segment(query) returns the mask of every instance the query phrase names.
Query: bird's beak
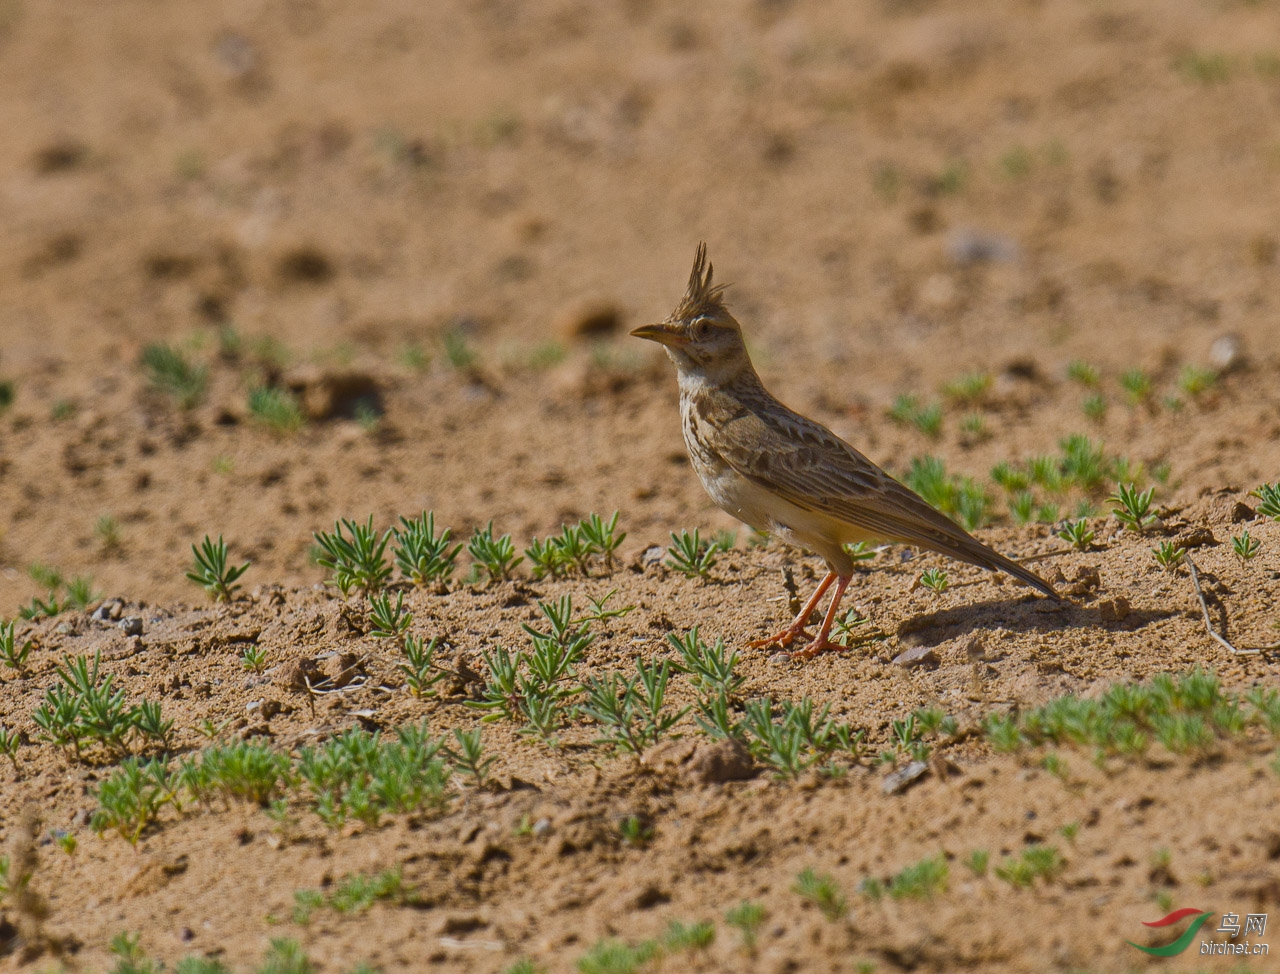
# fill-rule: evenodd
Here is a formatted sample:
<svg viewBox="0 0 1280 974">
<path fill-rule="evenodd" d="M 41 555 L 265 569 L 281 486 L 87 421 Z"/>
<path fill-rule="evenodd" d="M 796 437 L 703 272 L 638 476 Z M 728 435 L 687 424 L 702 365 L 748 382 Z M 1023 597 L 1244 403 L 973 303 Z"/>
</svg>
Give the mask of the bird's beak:
<svg viewBox="0 0 1280 974">
<path fill-rule="evenodd" d="M 653 341 L 669 346 L 675 346 L 687 344 L 689 339 L 676 325 L 669 323 L 648 324 L 630 331 L 631 336 Z"/>
</svg>

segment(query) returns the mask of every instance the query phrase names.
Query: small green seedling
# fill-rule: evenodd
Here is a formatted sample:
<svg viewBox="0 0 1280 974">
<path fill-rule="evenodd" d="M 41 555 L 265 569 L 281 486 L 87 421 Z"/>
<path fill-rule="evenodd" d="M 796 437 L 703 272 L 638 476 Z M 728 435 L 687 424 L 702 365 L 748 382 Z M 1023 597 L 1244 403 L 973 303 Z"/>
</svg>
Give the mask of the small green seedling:
<svg viewBox="0 0 1280 974">
<path fill-rule="evenodd" d="M 1259 515 L 1280 521 L 1280 483 L 1264 483 L 1255 490 L 1250 492 L 1250 496 L 1258 497 L 1261 501 L 1258 510 Z"/>
<path fill-rule="evenodd" d="M 1257 556 L 1260 548 L 1260 541 L 1251 537 L 1247 528 L 1238 535 L 1231 538 L 1233 551 L 1242 566 Z M 0 648 L 4 644 L 0 643 Z"/>
<path fill-rule="evenodd" d="M 985 399 L 992 386 L 992 377 L 990 373 L 981 371 L 967 373 L 948 383 L 944 388 L 944 393 L 947 397 L 960 403 L 972 405 L 980 403 Z"/>
<path fill-rule="evenodd" d="M 1058 537 L 1072 545 L 1077 551 L 1088 551 L 1095 537 L 1094 531 L 1090 530 L 1088 522 L 1084 518 L 1074 521 L 1068 521 L 1058 533 Z"/>
<path fill-rule="evenodd" d="M 399 671 L 404 674 L 410 693 L 420 699 L 435 695 L 434 685 L 447 675 L 446 671 L 435 665 L 434 656 L 438 645 L 439 637 L 434 637 L 425 644 L 421 638 L 406 634 L 403 644 L 406 662 L 398 665 Z"/>
<path fill-rule="evenodd" d="M 931 568 L 922 572 L 919 579 L 920 583 L 939 596 L 948 589 L 949 581 L 947 572 L 941 569 Z"/>
<path fill-rule="evenodd" d="M 371 514 L 364 525 L 344 519 L 336 522 L 334 533 L 319 532 L 312 535 L 322 551 L 316 560 L 319 565 L 332 571 L 335 583 L 345 597 L 354 588 L 358 588 L 367 595 L 380 590 L 393 571 L 385 559 L 385 551 L 392 536 L 390 528 L 380 537 L 373 528 L 373 518 Z M 350 537 L 344 536 L 344 529 Z"/>
<path fill-rule="evenodd" d="M 625 844 L 639 848 L 647 846 L 655 836 L 655 832 L 652 826 L 639 816 L 631 815 L 623 818 L 619 823 L 618 829 L 620 837 Z"/>
<path fill-rule="evenodd" d="M 203 397 L 207 383 L 208 371 L 206 367 L 192 365 L 179 350 L 169 345 L 156 343 L 146 346 L 142 353 L 142 366 L 152 386 L 177 400 L 182 409 L 189 409 L 198 404 Z"/>
<path fill-rule="evenodd" d="M 1152 391 L 1152 383 L 1150 377 L 1141 368 L 1131 368 L 1120 375 L 1120 385 L 1124 390 L 1131 404 L 1136 406 L 1148 400 Z"/>
<path fill-rule="evenodd" d="M 888 890 L 890 896 L 896 899 L 931 899 L 935 894 L 947 891 L 949 876 L 949 869 L 945 856 L 940 854 L 934 857 L 928 858 L 905 868 L 891 879 Z"/>
<path fill-rule="evenodd" d="M 603 556 L 605 571 L 612 571 L 615 553 L 627 536 L 626 532 L 617 532 L 619 512 L 615 510 L 608 521 L 603 520 L 598 514 L 593 513 L 585 520 L 580 523 L 580 530 L 589 548 L 589 552 Z"/>
<path fill-rule="evenodd" d="M 250 391 L 248 401 L 249 413 L 259 422 L 277 433 L 294 433 L 306 424 L 306 419 L 296 398 L 286 390 L 268 386 L 259 386 Z"/>
<path fill-rule="evenodd" d="M 1116 494 L 1108 498 L 1108 503 L 1119 505 L 1111 511 L 1127 529 L 1141 533 L 1156 521 L 1156 516 L 1150 510 L 1155 488 L 1151 487 L 1139 493 L 1133 483 L 1120 483 Z"/>
<path fill-rule="evenodd" d="M 390 594 L 370 595 L 370 620 L 372 627 L 369 635 L 375 638 L 401 640 L 406 636 L 414 618 L 413 613 L 403 608 L 404 592 L 398 592 L 396 603 L 391 604 Z"/>
<path fill-rule="evenodd" d="M 1186 549 L 1170 541 L 1160 542 L 1158 547 L 1152 549 L 1155 560 L 1162 569 L 1168 572 L 1172 571 L 1181 564 L 1186 553 Z"/>
<path fill-rule="evenodd" d="M 682 529 L 679 534 L 671 533 L 672 544 L 668 551 L 666 562 L 669 567 L 689 578 L 708 578 L 711 569 L 717 562 L 716 554 L 718 546 L 701 538 L 699 530 L 695 529 L 692 534 Z"/>
<path fill-rule="evenodd" d="M 242 668 L 251 673 L 260 674 L 265 670 L 267 663 L 267 653 L 265 649 L 255 644 L 249 644 L 244 648 L 241 658 Z"/>
<path fill-rule="evenodd" d="M 1074 360 L 1068 365 L 1067 374 L 1069 379 L 1087 388 L 1096 387 L 1100 381 L 1100 374 L 1097 368 L 1082 360 Z"/>
<path fill-rule="evenodd" d="M 988 439 L 990 435 L 986 427 L 986 422 L 984 417 L 981 413 L 974 412 L 966 414 L 961 420 L 960 425 L 961 432 L 978 441 L 982 441 Z"/>
<path fill-rule="evenodd" d="M 1101 421 L 1105 418 L 1107 410 L 1107 404 L 1105 399 L 1100 393 L 1094 393 L 1085 398 L 1082 404 L 1082 410 L 1086 418 L 1096 423 Z"/>
<path fill-rule="evenodd" d="M 975 877 L 981 877 L 986 875 L 989 866 L 990 858 L 990 853 L 986 850 L 976 849 L 971 851 L 969 855 L 964 861 L 965 866 L 970 870 Z"/>
<path fill-rule="evenodd" d="M 904 394 L 897 397 L 889 411 L 890 418 L 903 425 L 913 426 L 920 432 L 932 440 L 940 436 L 943 416 L 942 404 L 935 402 L 925 405 L 914 394 Z"/>
<path fill-rule="evenodd" d="M 579 974 L 636 974 L 642 968 L 661 954 L 661 947 L 656 941 L 648 940 L 633 945 L 617 939 L 604 939 L 597 942 L 588 953 L 579 958 L 576 966 Z"/>
<path fill-rule="evenodd" d="M 1065 864 L 1057 848 L 1053 846 L 1033 845 L 1025 849 L 1019 857 L 1007 857 L 995 869 L 996 876 L 1016 888 L 1024 888 L 1032 886 L 1038 878 L 1050 883 L 1065 868 Z"/>
<path fill-rule="evenodd" d="M 462 543 L 450 545 L 451 531 L 445 527 L 438 536 L 435 532 L 434 512 L 424 511 L 417 519 L 400 518 L 402 528 L 393 528 L 392 532 L 396 542 L 393 551 L 395 562 L 403 576 L 420 586 L 438 582 L 447 582 L 455 569 L 455 560 L 462 548 Z"/>
<path fill-rule="evenodd" d="M 490 580 L 509 579 L 512 571 L 525 558 L 517 555 L 509 533 L 495 539 L 493 535 L 493 522 L 489 521 L 484 530 L 474 529 L 468 545 L 468 551 L 477 564 L 484 569 Z"/>
<path fill-rule="evenodd" d="M 115 517 L 109 514 L 103 514 L 95 521 L 95 533 L 104 552 L 113 552 L 119 549 L 121 544 L 121 538 L 119 522 Z"/>
<path fill-rule="evenodd" d="M 7 667 L 21 673 L 25 668 L 32 646 L 29 640 L 18 641 L 16 634 L 16 622 L 0 622 L 0 661 Z"/>
<path fill-rule="evenodd" d="M 1217 374 L 1214 370 L 1188 363 L 1179 374 L 1178 385 L 1180 390 L 1193 399 L 1197 398 L 1213 386 L 1217 379 Z"/>
<path fill-rule="evenodd" d="M 744 949 L 751 953 L 755 949 L 758 931 L 767 917 L 767 912 L 763 905 L 747 901 L 743 902 L 727 910 L 725 914 L 725 921 L 740 931 L 742 937 Z"/>
<path fill-rule="evenodd" d="M 662 946 L 669 953 L 697 950 L 704 950 L 710 947 L 715 938 L 715 925 L 709 921 L 699 921 L 688 925 L 673 919 L 662 936 Z"/>
<path fill-rule="evenodd" d="M 207 534 L 199 547 L 191 545 L 195 561 L 194 568 L 186 573 L 186 577 L 200 586 L 216 601 L 231 601 L 238 586 L 236 582 L 250 566 L 250 561 L 238 566 L 228 565 L 228 549 L 221 534 L 215 543 Z"/>
<path fill-rule="evenodd" d="M 817 873 L 813 868 L 807 868 L 798 874 L 792 889 L 803 898 L 817 906 L 828 920 L 835 921 L 845 917 L 848 911 L 847 901 L 833 877 L 826 873 Z"/>
<path fill-rule="evenodd" d="M 484 757 L 481 728 L 467 731 L 454 727 L 453 733 L 457 748 L 446 746 L 442 748 L 442 753 L 460 769 L 471 775 L 474 779 L 477 787 L 484 787 L 489 768 L 497 761 L 496 756 Z"/>
<path fill-rule="evenodd" d="M 13 765 L 16 772 L 18 769 L 17 753 L 21 743 L 21 737 L 18 731 L 10 729 L 0 723 L 0 756 L 7 758 Z M 3 897 L 3 877 L 0 877 L 0 897 Z"/>
<path fill-rule="evenodd" d="M 637 755 L 660 739 L 689 710 L 687 706 L 675 713 L 662 713 L 671 665 L 666 659 L 659 666 L 646 666 L 643 660 L 636 660 L 637 676 L 627 680 L 612 672 L 607 678 L 588 678 L 583 685 L 588 698 L 578 711 L 602 725 L 605 733 L 595 742 Z"/>
</svg>

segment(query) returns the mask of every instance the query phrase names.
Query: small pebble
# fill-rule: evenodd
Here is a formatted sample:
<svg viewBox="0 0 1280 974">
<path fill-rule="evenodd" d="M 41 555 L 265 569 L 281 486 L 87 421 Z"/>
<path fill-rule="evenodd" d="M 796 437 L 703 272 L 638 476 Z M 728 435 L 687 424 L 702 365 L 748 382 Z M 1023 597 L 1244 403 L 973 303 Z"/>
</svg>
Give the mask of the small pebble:
<svg viewBox="0 0 1280 974">
<path fill-rule="evenodd" d="M 143 622 L 141 618 L 135 617 L 127 617 L 120 620 L 116 625 L 122 630 L 126 636 L 140 636 L 143 632 Z"/>
</svg>

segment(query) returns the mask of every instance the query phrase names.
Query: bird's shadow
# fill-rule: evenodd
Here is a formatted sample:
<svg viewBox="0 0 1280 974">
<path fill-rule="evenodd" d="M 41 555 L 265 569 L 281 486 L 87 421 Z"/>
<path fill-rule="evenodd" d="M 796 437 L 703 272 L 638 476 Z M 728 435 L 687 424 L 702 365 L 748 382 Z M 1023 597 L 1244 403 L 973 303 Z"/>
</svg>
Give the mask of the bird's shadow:
<svg viewBox="0 0 1280 974">
<path fill-rule="evenodd" d="M 1177 612 L 1140 609 L 1130 609 L 1123 619 L 1108 620 L 1103 618 L 1097 605 L 1070 603 L 1059 605 L 1040 599 L 1013 600 L 999 599 L 961 605 L 919 614 L 904 621 L 895 634 L 906 642 L 922 645 L 935 645 L 955 637 L 978 631 L 998 629 L 1021 632 L 1092 628 L 1110 631 L 1134 631 L 1154 622 L 1174 616 Z"/>
</svg>

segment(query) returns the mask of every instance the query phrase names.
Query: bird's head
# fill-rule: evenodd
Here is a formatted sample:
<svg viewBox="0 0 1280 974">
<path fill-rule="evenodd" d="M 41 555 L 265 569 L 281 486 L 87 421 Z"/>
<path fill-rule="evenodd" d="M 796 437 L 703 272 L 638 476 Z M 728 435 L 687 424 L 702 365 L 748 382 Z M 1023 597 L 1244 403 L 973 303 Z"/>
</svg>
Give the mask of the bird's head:
<svg viewBox="0 0 1280 974">
<path fill-rule="evenodd" d="M 739 323 L 728 310 L 723 299 L 724 285 L 712 285 L 713 268 L 706 260 L 706 247 L 704 242 L 698 246 L 686 293 L 674 311 L 663 322 L 635 328 L 630 335 L 658 342 L 664 346 L 669 356 L 676 365 L 682 380 L 694 380 L 718 384 L 730 381 L 745 369 L 752 370 Z"/>
</svg>

